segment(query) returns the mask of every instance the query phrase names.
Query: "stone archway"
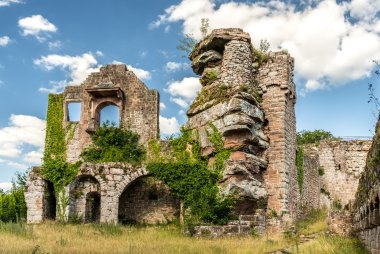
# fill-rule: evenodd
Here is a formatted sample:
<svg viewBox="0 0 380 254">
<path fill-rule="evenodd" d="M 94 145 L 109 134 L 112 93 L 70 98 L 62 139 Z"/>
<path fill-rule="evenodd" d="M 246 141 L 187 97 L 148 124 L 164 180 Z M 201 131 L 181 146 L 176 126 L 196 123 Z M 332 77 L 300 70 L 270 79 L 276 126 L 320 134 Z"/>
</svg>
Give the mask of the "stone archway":
<svg viewBox="0 0 380 254">
<path fill-rule="evenodd" d="M 149 224 L 166 223 L 175 219 L 179 213 L 179 200 L 173 195 L 165 184 L 152 176 L 143 176 L 138 178 L 127 186 L 121 194 L 119 198 L 118 215 L 118 222 L 124 224 Z"/>
<path fill-rule="evenodd" d="M 101 201 L 101 197 L 99 193 L 97 192 L 90 192 L 86 194 L 85 216 L 84 221 L 87 223 L 99 222 L 100 221 Z"/>
<path fill-rule="evenodd" d="M 98 180 L 94 176 L 88 175 L 81 175 L 71 184 L 69 194 L 70 209 L 69 210 L 69 217 L 79 219 L 80 217 L 83 222 L 100 222 L 100 206 L 101 202 L 100 195 L 100 185 Z"/>
</svg>

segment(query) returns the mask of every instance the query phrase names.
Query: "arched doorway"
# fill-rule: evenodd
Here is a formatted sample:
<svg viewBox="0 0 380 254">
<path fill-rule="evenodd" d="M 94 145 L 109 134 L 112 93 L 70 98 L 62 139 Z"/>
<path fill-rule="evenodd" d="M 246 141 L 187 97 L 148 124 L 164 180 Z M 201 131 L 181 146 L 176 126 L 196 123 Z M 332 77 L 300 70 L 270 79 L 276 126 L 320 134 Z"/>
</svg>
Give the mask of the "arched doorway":
<svg viewBox="0 0 380 254">
<path fill-rule="evenodd" d="M 179 214 L 179 200 L 172 194 L 167 186 L 162 182 L 151 176 L 145 176 L 137 179 L 126 187 L 119 198 L 118 220 L 121 224 L 149 224 L 166 223 L 175 219 Z"/>
<path fill-rule="evenodd" d="M 120 126 L 120 116 L 119 107 L 114 104 L 110 104 L 108 103 L 99 109 L 99 122 L 100 126 L 102 126 L 106 123 L 114 123 L 116 128 Z"/>
<path fill-rule="evenodd" d="M 70 191 L 70 206 L 69 217 L 77 220 L 79 219 L 86 223 L 95 223 L 100 221 L 100 206 L 101 202 L 100 189 L 100 185 L 98 181 L 95 177 L 86 175 L 84 176 L 80 176 L 75 180 L 71 186 Z"/>
<path fill-rule="evenodd" d="M 100 199 L 101 201 L 100 194 L 97 192 L 88 192 L 86 196 L 86 200 L 85 217 L 84 221 L 87 223 L 98 222 L 100 221 Z"/>
<path fill-rule="evenodd" d="M 44 193 L 43 206 L 43 210 L 44 218 L 50 220 L 55 220 L 56 216 L 56 199 L 54 187 L 53 183 L 49 181 L 45 180 Z"/>
</svg>

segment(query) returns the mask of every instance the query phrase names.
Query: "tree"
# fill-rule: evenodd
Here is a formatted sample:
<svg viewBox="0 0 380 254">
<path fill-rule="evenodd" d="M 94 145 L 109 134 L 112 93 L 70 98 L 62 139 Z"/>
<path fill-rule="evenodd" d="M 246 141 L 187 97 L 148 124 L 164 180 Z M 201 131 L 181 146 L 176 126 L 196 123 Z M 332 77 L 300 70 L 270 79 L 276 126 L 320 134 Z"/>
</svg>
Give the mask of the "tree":
<svg viewBox="0 0 380 254">
<path fill-rule="evenodd" d="M 330 132 L 319 129 L 313 131 L 309 131 L 303 130 L 297 133 L 297 143 L 299 146 L 301 145 L 313 143 L 318 143 L 323 140 L 327 140 L 336 139 Z"/>
</svg>

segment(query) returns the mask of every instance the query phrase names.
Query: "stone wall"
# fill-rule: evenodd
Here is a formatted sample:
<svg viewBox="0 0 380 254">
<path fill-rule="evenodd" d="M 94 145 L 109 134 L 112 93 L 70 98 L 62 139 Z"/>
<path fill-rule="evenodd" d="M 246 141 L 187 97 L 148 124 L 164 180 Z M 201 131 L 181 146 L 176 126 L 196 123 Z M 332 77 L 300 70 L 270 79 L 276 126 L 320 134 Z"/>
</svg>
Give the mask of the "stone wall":
<svg viewBox="0 0 380 254">
<path fill-rule="evenodd" d="M 249 235 L 254 236 L 263 235 L 266 230 L 266 218 L 265 211 L 261 210 L 257 210 L 255 215 L 240 215 L 236 221 L 230 221 L 227 225 L 221 226 L 206 226 L 208 225 L 198 226 L 194 227 L 194 232 L 187 232 L 192 234 L 196 237 L 208 237 L 213 238 L 227 236 L 234 236 Z"/>
<path fill-rule="evenodd" d="M 149 90 L 136 76 L 133 72 L 128 70 L 125 65 L 107 65 L 100 68 L 99 72 L 91 73 L 83 83 L 79 86 L 69 86 L 65 88 L 64 95 L 65 99 L 64 104 L 64 114 L 63 125 L 72 129 L 68 131 L 67 142 L 67 162 L 74 162 L 78 160 L 82 149 L 88 146 L 91 142 L 90 134 L 96 130 L 99 125 L 100 110 L 104 107 L 111 104 L 119 108 L 119 117 L 120 125 L 127 127 L 136 132 L 140 135 L 140 142 L 145 145 L 151 139 L 158 138 L 159 122 L 158 124 L 159 104 L 159 93 L 155 90 Z M 68 111 L 67 104 L 71 102 L 81 102 L 81 111 L 79 123 L 69 123 L 68 118 Z"/>
<path fill-rule="evenodd" d="M 306 210 L 311 208 L 320 207 L 325 207 L 329 208 L 333 205 L 348 209 L 351 203 L 354 201 L 361 173 L 364 171 L 366 158 L 372 141 L 366 140 L 336 141 L 332 140 L 326 140 L 316 144 L 304 145 L 304 157 L 303 161 L 304 181 L 301 197 L 301 204 Z M 320 200 L 315 200 L 317 196 Z M 318 193 L 316 188 L 319 188 Z"/>
<path fill-rule="evenodd" d="M 380 253 L 380 121 L 378 120 L 376 128 L 376 133 L 374 137 L 366 160 L 365 169 L 361 175 L 358 186 L 357 192 L 355 196 L 355 201 L 353 207 L 353 224 L 355 233 L 369 249 L 371 253 L 376 254 Z"/>
<path fill-rule="evenodd" d="M 179 203 L 179 199 L 172 194 L 166 185 L 152 177 L 142 177 L 131 184 L 122 194 L 119 200 L 119 222 L 123 223 L 140 224 L 149 224 L 166 223 L 172 221 L 179 216 L 178 211 Z"/>
<path fill-rule="evenodd" d="M 293 73 L 294 59 L 285 52 L 273 52 L 269 54 L 269 60 L 259 67 L 257 73 L 257 79 L 263 99 L 261 105 L 264 112 L 267 125 L 265 129 L 265 133 L 269 138 L 269 147 L 267 151 L 267 156 L 269 164 L 264 176 L 266 187 L 269 195 L 268 204 L 268 208 L 274 210 L 278 214 L 289 214 L 291 218 L 295 218 L 297 213 L 298 194 L 297 173 L 295 164 L 296 148 L 296 123 L 294 106 L 296 102 L 295 84 L 293 82 Z"/>
<path fill-rule="evenodd" d="M 41 167 L 33 167 L 30 172 L 26 185 L 25 199 L 27 208 L 27 223 L 40 223 L 47 219 L 55 220 L 55 201 L 54 190 L 50 188 L 52 188 L 52 184 L 48 182 L 41 177 Z"/>
<path fill-rule="evenodd" d="M 69 204 L 65 218 L 80 218 L 85 222 L 118 223 L 119 205 L 122 194 L 134 181 L 149 174 L 143 166 L 137 167 L 123 163 L 83 163 L 76 178 L 67 188 L 67 196 L 69 200 Z M 44 211 L 47 204 L 43 202 L 46 195 L 50 195 L 45 187 L 46 182 L 42 177 L 40 171 L 34 170 L 29 177 L 27 190 L 25 195 L 27 203 L 28 213 L 28 223 L 39 223 L 47 219 L 47 215 Z M 179 214 L 179 203 L 174 199 L 167 199 L 174 202 L 165 202 L 164 210 L 160 205 L 158 210 L 157 205 L 150 203 L 145 204 L 146 211 L 154 211 L 149 214 L 149 219 L 144 222 L 149 223 L 164 222 L 168 220 L 174 219 L 174 215 Z M 93 194 L 99 194 L 99 205 L 93 199 L 98 196 Z M 121 202 L 131 202 L 124 198 Z M 169 197 L 168 192 L 164 197 Z M 122 203 L 121 208 L 125 207 Z"/>
<path fill-rule="evenodd" d="M 312 210 L 320 208 L 320 189 L 321 181 L 319 173 L 319 162 L 318 149 L 313 145 L 306 145 L 303 149 L 304 153 L 303 162 L 303 183 L 301 192 L 300 197 L 300 214 L 299 214 L 301 218 L 306 215 Z"/>
</svg>

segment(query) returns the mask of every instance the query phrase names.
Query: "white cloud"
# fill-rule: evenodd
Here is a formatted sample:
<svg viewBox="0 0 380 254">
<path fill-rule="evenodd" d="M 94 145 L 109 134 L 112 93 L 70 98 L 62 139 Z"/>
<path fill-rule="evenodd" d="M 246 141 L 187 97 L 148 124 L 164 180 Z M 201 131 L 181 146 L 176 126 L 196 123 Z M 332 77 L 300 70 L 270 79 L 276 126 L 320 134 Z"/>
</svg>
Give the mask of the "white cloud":
<svg viewBox="0 0 380 254">
<path fill-rule="evenodd" d="M 22 1 L 18 0 L 0 0 L 0 7 L 3 7 L 8 6 L 12 4 L 23 3 Z"/>
<path fill-rule="evenodd" d="M 183 80 L 169 82 L 168 86 L 163 90 L 166 92 L 170 94 L 171 95 L 170 100 L 174 102 L 180 106 L 184 108 L 187 108 L 189 104 L 193 101 L 201 87 L 201 85 L 198 78 L 194 77 L 186 77 L 182 79 Z"/>
<path fill-rule="evenodd" d="M 371 60 L 380 58 L 380 19 L 377 15 L 380 9 L 380 0 L 357 0 L 337 2 L 330 0 L 322 0 L 318 1 L 310 0 L 303 1 L 306 7 L 301 10 L 289 1 L 275 1 L 235 3 L 233 0 L 216 5 L 213 0 L 183 0 L 177 5 L 173 5 L 166 9 L 150 27 L 156 27 L 175 22 L 182 22 L 184 34 L 193 34 L 196 39 L 201 39 L 200 24 L 201 18 L 209 18 L 210 29 L 225 27 L 239 27 L 250 33 L 254 44 L 258 46 L 260 39 L 267 39 L 274 50 L 281 48 L 287 49 L 295 59 L 295 73 L 300 79 L 309 80 L 309 89 L 312 81 L 323 83 L 328 87 L 343 85 L 351 81 L 369 76 L 373 67 Z"/>
<path fill-rule="evenodd" d="M 151 78 L 151 74 L 150 72 L 143 69 L 134 67 L 126 64 L 128 71 L 129 70 L 133 72 L 139 79 L 144 80 L 150 80 Z M 124 64 L 126 63 L 122 63 L 124 62 L 114 60 L 112 63 L 113 64 Z"/>
<path fill-rule="evenodd" d="M 45 92 L 61 92 L 63 88 L 67 85 L 80 85 L 90 73 L 98 71 L 100 67 L 96 64 L 98 63 L 93 53 L 89 52 L 78 56 L 74 56 L 53 54 L 41 57 L 41 58 L 34 60 L 34 64 L 39 66 L 48 71 L 58 68 L 67 72 L 70 79 L 70 81 L 50 81 L 54 88 L 40 88 L 40 91 Z"/>
<path fill-rule="evenodd" d="M 21 115 L 11 115 L 10 119 L 9 126 L 0 129 L 0 156 L 5 157 L 9 157 L 13 158 L 21 156 L 23 147 L 26 145 L 36 147 L 38 152 L 43 149 L 45 134 L 45 121 L 33 116 Z"/>
<path fill-rule="evenodd" d="M 25 164 L 21 163 L 12 161 L 8 161 L 7 164 L 9 166 L 15 169 L 24 170 L 25 170 L 29 167 Z"/>
<path fill-rule="evenodd" d="M 178 133 L 180 128 L 178 121 L 175 117 L 168 118 L 161 116 L 159 116 L 160 130 L 161 134 L 166 135 L 170 135 Z"/>
<path fill-rule="evenodd" d="M 4 190 L 2 191 L 7 191 L 11 190 L 12 186 L 12 183 L 10 182 L 0 182 L 0 189 Z"/>
<path fill-rule="evenodd" d="M 43 151 L 41 150 L 37 150 L 39 151 L 33 151 L 29 152 L 25 155 L 23 160 L 27 163 L 29 163 L 35 165 L 40 165 L 43 157 Z"/>
<path fill-rule="evenodd" d="M 49 42 L 48 41 L 48 46 L 50 50 L 57 50 L 62 48 L 62 42 L 58 40 L 59 41 Z"/>
<path fill-rule="evenodd" d="M 34 36 L 37 40 L 41 42 L 45 41 L 47 36 L 51 33 L 55 33 L 58 29 L 55 25 L 50 22 L 41 15 L 31 15 L 33 16 L 23 18 L 18 21 L 18 25 L 22 30 L 22 35 L 25 36 Z"/>
<path fill-rule="evenodd" d="M 185 63 L 175 62 L 170 62 L 172 61 L 168 62 L 167 61 L 165 68 L 167 72 L 175 72 L 181 70 L 183 70 L 189 67 L 189 64 Z"/>
<path fill-rule="evenodd" d="M 166 109 L 166 105 L 162 102 L 160 102 L 160 110 L 165 110 Z"/>
<path fill-rule="evenodd" d="M 0 47 L 4 47 L 8 45 L 10 43 L 11 39 L 7 36 L 4 36 L 0 37 Z"/>
<path fill-rule="evenodd" d="M 133 72 L 139 79 L 144 80 L 150 80 L 151 78 L 151 74 L 150 72 L 143 69 L 137 68 L 130 65 L 127 65 L 127 68 Z"/>
</svg>

